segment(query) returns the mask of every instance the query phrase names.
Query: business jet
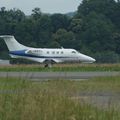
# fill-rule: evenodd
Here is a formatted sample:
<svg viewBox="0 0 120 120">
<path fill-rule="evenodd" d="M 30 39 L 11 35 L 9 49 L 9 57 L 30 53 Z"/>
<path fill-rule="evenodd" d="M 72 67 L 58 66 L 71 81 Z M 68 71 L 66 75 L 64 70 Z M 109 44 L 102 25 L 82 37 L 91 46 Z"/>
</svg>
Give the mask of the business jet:
<svg viewBox="0 0 120 120">
<path fill-rule="evenodd" d="M 57 48 L 53 49 L 47 48 L 34 48 L 25 46 L 16 41 L 15 37 L 10 35 L 3 35 L 1 36 L 0 37 L 0 38 L 4 39 L 5 42 L 7 46 L 9 51 L 9 55 L 13 58 L 22 58 L 34 61 L 41 63 L 45 63 L 45 67 L 50 67 L 52 63 L 56 63 L 69 62 L 77 62 L 88 63 L 92 63 L 96 61 L 95 59 L 89 56 L 83 54 L 74 49 L 66 49 L 62 47 L 63 48 Z"/>
</svg>

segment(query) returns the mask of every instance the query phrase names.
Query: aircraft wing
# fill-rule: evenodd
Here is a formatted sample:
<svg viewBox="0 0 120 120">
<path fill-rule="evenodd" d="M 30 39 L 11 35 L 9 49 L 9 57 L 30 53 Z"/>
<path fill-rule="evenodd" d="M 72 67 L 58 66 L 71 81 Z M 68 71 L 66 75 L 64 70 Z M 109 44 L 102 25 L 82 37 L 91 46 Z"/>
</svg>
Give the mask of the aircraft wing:
<svg viewBox="0 0 120 120">
<path fill-rule="evenodd" d="M 58 59 L 53 59 L 55 58 L 51 59 L 41 58 L 31 58 L 33 57 L 27 59 L 31 60 L 42 63 L 46 61 L 54 61 L 55 63 L 59 63 L 64 62 L 62 60 Z"/>
<path fill-rule="evenodd" d="M 62 60 L 58 59 L 53 59 L 51 60 L 57 63 L 59 63 L 64 62 Z"/>
<path fill-rule="evenodd" d="M 41 63 L 42 63 L 46 60 L 43 58 L 27 58 L 30 60 L 35 61 Z"/>
</svg>

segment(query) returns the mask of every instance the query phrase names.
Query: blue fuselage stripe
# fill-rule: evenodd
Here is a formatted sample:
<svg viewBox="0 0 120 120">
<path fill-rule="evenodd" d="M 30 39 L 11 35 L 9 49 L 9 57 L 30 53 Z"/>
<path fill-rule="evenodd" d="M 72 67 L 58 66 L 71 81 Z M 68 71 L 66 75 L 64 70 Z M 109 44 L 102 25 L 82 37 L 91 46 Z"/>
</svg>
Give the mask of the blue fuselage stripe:
<svg viewBox="0 0 120 120">
<path fill-rule="evenodd" d="M 72 58 L 74 57 L 69 57 L 63 56 L 59 57 L 61 56 L 40 56 L 28 54 L 25 53 L 25 50 L 21 50 L 23 51 L 10 51 L 9 54 L 14 55 L 26 57 L 30 57 L 39 58 Z"/>
</svg>

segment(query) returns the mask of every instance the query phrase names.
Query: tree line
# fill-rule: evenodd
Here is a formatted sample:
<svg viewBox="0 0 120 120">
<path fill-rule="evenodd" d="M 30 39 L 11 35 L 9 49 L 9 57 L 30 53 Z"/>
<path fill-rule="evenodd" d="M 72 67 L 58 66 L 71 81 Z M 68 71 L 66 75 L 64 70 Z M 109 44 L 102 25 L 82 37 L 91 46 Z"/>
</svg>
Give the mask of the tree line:
<svg viewBox="0 0 120 120">
<path fill-rule="evenodd" d="M 61 47 L 61 46 L 65 48 L 73 48 L 85 54 L 89 55 L 93 57 L 97 60 L 98 63 L 113 63 L 120 62 L 120 1 L 118 0 L 83 0 L 81 4 L 78 7 L 77 11 L 74 13 L 72 17 L 67 14 L 48 14 L 42 13 L 39 7 L 34 8 L 32 11 L 31 15 L 25 15 L 24 12 L 18 9 L 12 9 L 8 10 L 7 11 L 5 7 L 0 8 L 0 35 L 4 35 L 5 34 L 10 35 L 14 35 L 17 40 L 21 43 L 27 46 L 35 47 L 40 48 L 38 47 L 44 48 L 42 47 L 56 48 Z M 0 58 L 7 59 L 9 58 L 7 50 L 5 43 L 1 40 L 0 41 Z"/>
</svg>

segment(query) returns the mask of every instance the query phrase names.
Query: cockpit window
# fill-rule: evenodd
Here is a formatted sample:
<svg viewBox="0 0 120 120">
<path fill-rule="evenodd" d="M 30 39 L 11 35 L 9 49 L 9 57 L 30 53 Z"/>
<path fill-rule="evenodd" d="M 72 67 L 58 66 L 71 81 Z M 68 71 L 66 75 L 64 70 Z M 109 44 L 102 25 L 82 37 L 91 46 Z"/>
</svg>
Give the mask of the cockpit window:
<svg viewBox="0 0 120 120">
<path fill-rule="evenodd" d="M 72 53 L 76 54 L 76 51 L 72 51 Z"/>
</svg>

